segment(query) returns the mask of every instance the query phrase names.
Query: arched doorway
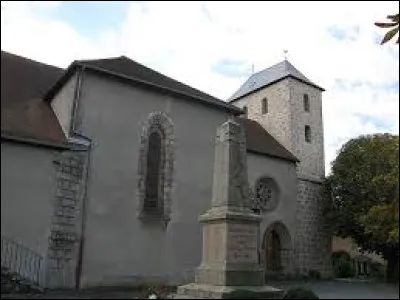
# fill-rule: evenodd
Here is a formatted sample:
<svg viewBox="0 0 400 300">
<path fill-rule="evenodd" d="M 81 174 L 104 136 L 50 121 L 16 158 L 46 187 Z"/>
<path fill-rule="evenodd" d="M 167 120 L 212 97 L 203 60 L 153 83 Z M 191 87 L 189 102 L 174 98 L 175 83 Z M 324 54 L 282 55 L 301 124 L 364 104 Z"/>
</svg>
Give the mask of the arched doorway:
<svg viewBox="0 0 400 300">
<path fill-rule="evenodd" d="M 266 246 L 265 257 L 267 269 L 276 272 L 280 271 L 282 264 L 281 265 L 281 260 L 280 253 L 282 248 L 281 245 L 280 239 L 278 233 L 274 230 L 272 230 L 267 236 Z"/>
<path fill-rule="evenodd" d="M 262 262 L 265 269 L 265 273 L 267 277 L 272 277 L 285 275 L 289 275 L 291 270 L 292 262 L 292 248 L 290 235 L 288 230 L 285 225 L 280 222 L 275 222 L 268 227 L 265 231 L 262 246 L 262 254 L 263 252 Z"/>
</svg>

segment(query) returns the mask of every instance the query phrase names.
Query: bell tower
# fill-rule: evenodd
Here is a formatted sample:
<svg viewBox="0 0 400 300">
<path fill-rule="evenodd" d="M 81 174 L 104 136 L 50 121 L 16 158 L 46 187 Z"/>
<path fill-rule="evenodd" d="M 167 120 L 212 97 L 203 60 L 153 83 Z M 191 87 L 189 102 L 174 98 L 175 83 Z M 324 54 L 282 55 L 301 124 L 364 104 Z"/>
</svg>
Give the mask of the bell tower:
<svg viewBox="0 0 400 300">
<path fill-rule="evenodd" d="M 322 111 L 322 93 L 324 89 L 313 83 L 294 67 L 286 58 L 285 60 L 271 67 L 252 75 L 229 100 L 233 104 L 246 110 L 248 118 L 257 121 L 283 145 L 299 159 L 298 170 L 298 175 L 320 180 L 325 176 L 324 157 L 324 145 Z"/>
</svg>

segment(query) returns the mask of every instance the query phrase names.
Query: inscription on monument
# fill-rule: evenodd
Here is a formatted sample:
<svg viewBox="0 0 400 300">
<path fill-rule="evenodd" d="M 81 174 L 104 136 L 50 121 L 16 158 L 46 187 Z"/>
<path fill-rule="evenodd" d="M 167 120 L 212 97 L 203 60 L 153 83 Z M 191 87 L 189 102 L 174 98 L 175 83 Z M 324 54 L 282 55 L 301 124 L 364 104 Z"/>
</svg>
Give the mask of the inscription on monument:
<svg viewBox="0 0 400 300">
<path fill-rule="evenodd" d="M 237 224 L 233 224 L 228 226 L 229 230 L 228 235 L 228 239 L 230 243 L 228 254 L 228 261 L 236 263 L 257 263 L 257 231 L 253 226 Z"/>
</svg>

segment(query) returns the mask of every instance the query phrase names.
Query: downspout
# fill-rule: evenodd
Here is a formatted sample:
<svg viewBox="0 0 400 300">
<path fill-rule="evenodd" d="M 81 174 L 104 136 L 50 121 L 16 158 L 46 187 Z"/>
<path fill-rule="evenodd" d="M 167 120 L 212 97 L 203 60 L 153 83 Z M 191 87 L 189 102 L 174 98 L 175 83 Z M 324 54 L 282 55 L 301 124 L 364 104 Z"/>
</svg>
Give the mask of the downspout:
<svg viewBox="0 0 400 300">
<path fill-rule="evenodd" d="M 82 200 L 81 219 L 81 232 L 78 250 L 78 255 L 75 273 L 75 288 L 79 290 L 80 285 L 82 270 L 84 242 L 85 238 L 86 220 L 86 209 L 87 195 L 89 176 L 90 169 L 91 163 L 91 158 L 92 140 L 88 137 L 76 132 L 76 120 L 79 107 L 79 103 L 81 92 L 83 77 L 85 66 L 82 66 L 80 70 L 78 75 L 77 82 L 74 94 L 72 117 L 70 125 L 70 132 L 71 138 L 76 138 L 80 140 L 84 140 L 84 146 L 87 153 L 85 174 L 84 183 L 84 187 Z"/>
<path fill-rule="evenodd" d="M 84 184 L 84 188 L 82 200 L 81 221 L 81 231 L 80 242 L 78 250 L 78 256 L 76 268 L 76 275 L 75 279 L 76 279 L 75 285 L 76 289 L 80 289 L 82 271 L 83 261 L 83 252 L 84 248 L 85 234 L 87 215 L 86 207 L 88 196 L 87 198 L 88 190 L 89 177 L 91 161 L 92 140 L 87 137 L 78 134 L 75 135 L 88 141 L 88 145 L 86 145 L 87 158 L 86 159 L 86 168 Z"/>
</svg>

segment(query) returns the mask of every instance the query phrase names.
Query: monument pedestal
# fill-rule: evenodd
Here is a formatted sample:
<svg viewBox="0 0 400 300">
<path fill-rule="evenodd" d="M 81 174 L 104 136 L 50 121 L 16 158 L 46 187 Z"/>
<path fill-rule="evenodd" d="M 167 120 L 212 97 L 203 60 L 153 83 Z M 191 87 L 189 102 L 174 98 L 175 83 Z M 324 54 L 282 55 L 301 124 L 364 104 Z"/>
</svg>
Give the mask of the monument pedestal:
<svg viewBox="0 0 400 300">
<path fill-rule="evenodd" d="M 245 290 L 255 293 L 258 298 L 281 298 L 283 293 L 281 290 L 264 285 L 264 269 L 259 265 L 258 253 L 259 225 L 262 217 L 253 213 L 248 204 L 248 195 L 249 189 L 247 179 L 246 152 L 246 144 L 243 130 L 240 125 L 229 119 L 217 130 L 213 191 L 212 208 L 200 217 L 199 221 L 203 224 L 203 237 L 202 264 L 196 269 L 195 283 L 178 287 L 176 298 L 191 298 L 214 299 L 230 298 L 230 294 L 237 290 Z"/>
<path fill-rule="evenodd" d="M 270 286 L 227 286 L 205 285 L 194 283 L 189 284 L 178 287 L 177 293 L 174 297 L 174 299 L 229 299 L 232 293 L 237 290 L 246 290 L 256 294 L 258 299 L 282 299 L 283 295 L 283 291 Z"/>
<path fill-rule="evenodd" d="M 258 241 L 260 216 L 241 208 L 236 208 L 236 210 L 231 210 L 227 207 L 214 207 L 201 217 L 199 222 L 203 223 L 203 256 L 201 265 L 197 268 L 195 278 L 195 283 L 179 286 L 177 292 L 174 298 L 179 299 L 191 298 L 206 299 L 225 299 L 230 298 L 230 295 L 237 290 L 246 290 L 257 295 L 261 299 L 278 299 L 283 297 L 283 291 L 272 287 L 264 285 L 264 271 L 258 262 Z"/>
<path fill-rule="evenodd" d="M 260 217 L 243 208 L 237 208 L 234 210 L 226 206 L 224 207 L 214 207 L 205 214 L 200 217 L 200 221 L 203 225 L 203 241 L 202 262 L 196 273 L 196 283 L 201 284 L 209 284 L 230 286 L 243 285 L 264 285 L 264 274 L 263 270 L 258 263 L 258 242 Z"/>
</svg>

